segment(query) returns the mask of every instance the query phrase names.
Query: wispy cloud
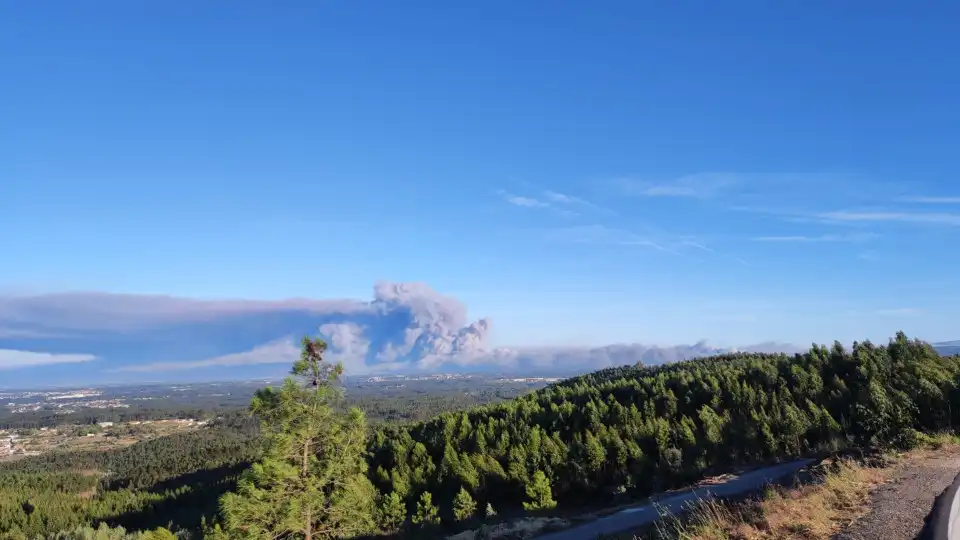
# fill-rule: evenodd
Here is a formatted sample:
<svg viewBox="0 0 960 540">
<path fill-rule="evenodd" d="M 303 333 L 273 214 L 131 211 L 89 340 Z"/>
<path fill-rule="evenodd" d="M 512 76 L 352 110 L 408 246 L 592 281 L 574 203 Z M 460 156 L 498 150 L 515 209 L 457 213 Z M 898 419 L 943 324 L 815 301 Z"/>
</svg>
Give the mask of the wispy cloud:
<svg viewBox="0 0 960 540">
<path fill-rule="evenodd" d="M 699 174 L 689 175 L 666 181 L 652 181 L 629 178 L 620 178 L 613 181 L 626 194 L 635 196 L 652 197 L 709 198 L 716 196 L 726 190 L 740 185 L 743 180 L 742 175 L 727 173 L 703 173 Z"/>
<path fill-rule="evenodd" d="M 518 195 L 502 190 L 498 190 L 497 193 L 506 202 L 511 205 L 524 208 L 544 210 L 550 211 L 565 217 L 574 217 L 579 214 L 563 206 L 563 205 L 548 201 L 544 199 L 528 196 Z"/>
<path fill-rule="evenodd" d="M 549 240 L 571 243 L 629 246 L 639 246 L 651 248 L 676 255 L 682 255 L 677 251 L 669 248 L 651 238 L 647 237 L 622 229 L 603 226 L 604 225 L 591 225 L 557 228 L 549 230 L 546 235 Z"/>
<path fill-rule="evenodd" d="M 507 202 L 513 205 L 518 206 L 532 208 L 545 208 L 550 206 L 549 204 L 540 200 L 528 197 L 512 195 L 505 195 L 504 198 Z"/>
<path fill-rule="evenodd" d="M 908 202 L 924 204 L 960 204 L 960 196 L 911 196 L 907 197 L 903 197 L 901 201 Z"/>
<path fill-rule="evenodd" d="M 847 209 L 855 208 L 872 211 L 887 211 L 887 206 L 893 202 L 908 202 L 903 193 L 916 192 L 915 186 L 902 182 L 893 182 L 853 173 L 820 172 L 816 173 L 770 173 L 734 174 L 736 189 L 729 189 L 722 192 L 726 210 L 756 214 L 794 223 L 821 223 L 825 221 L 824 217 L 817 215 L 823 212 L 822 202 L 831 201 Z M 948 202 L 950 198 L 914 197 L 914 201 L 935 202 Z M 892 210 L 896 212 L 903 212 L 902 204 Z M 853 220 L 845 220 L 845 224 L 853 224 Z"/>
<path fill-rule="evenodd" d="M 952 213 L 932 213 L 884 212 L 834 211 L 819 213 L 813 216 L 826 222 L 892 222 L 960 226 L 960 214 Z"/>
<path fill-rule="evenodd" d="M 786 243 L 810 243 L 833 242 L 857 242 L 873 240 L 879 236 L 873 233 L 862 233 L 860 234 L 827 234 L 814 236 L 802 235 L 766 236 L 760 236 L 751 238 L 752 241 L 761 242 Z"/>
<path fill-rule="evenodd" d="M 882 309 L 876 311 L 877 315 L 890 316 L 916 316 L 922 314 L 922 310 L 917 308 L 907 307 L 898 308 Z"/>
<path fill-rule="evenodd" d="M 615 211 L 599 205 L 580 197 L 551 190 L 544 190 L 536 196 L 520 195 L 498 189 L 497 194 L 509 204 L 520 207 L 549 210 L 566 217 L 578 216 L 581 212 L 614 215 L 618 215 Z"/>
<path fill-rule="evenodd" d="M 537 232 L 543 240 L 563 243 L 646 247 L 676 256 L 697 258 L 691 252 L 695 250 L 730 259 L 744 265 L 750 264 L 741 258 L 729 254 L 719 253 L 696 236 L 675 234 L 664 230 L 654 225 L 633 223 L 625 227 L 620 220 L 609 220 L 597 215 L 595 223 L 568 227 L 555 228 Z M 700 196 L 727 185 L 732 186 L 738 182 L 736 175 L 713 174 L 699 174 L 680 178 L 668 183 L 643 185 L 630 179 L 620 179 L 625 190 L 639 189 L 642 194 L 650 196 Z M 543 188 L 537 197 L 520 196 L 498 189 L 498 194 L 511 204 L 519 206 L 546 208 L 561 212 L 570 208 L 584 211 L 575 215 L 605 214 L 609 216 L 620 216 L 617 212 L 578 196 Z"/>
<path fill-rule="evenodd" d="M 544 237 L 549 241 L 576 244 L 583 244 L 644 247 L 679 257 L 693 257 L 690 250 L 696 250 L 716 256 L 729 259 L 743 265 L 749 266 L 749 262 L 735 255 L 719 252 L 696 238 L 688 236 L 677 236 L 653 227 L 648 227 L 642 233 L 615 227 L 594 224 L 590 225 L 557 228 L 546 230 Z"/>
<path fill-rule="evenodd" d="M 784 222 L 800 224 L 824 224 L 836 226 L 863 227 L 873 224 L 892 223 L 924 225 L 960 226 L 960 213 L 950 212 L 927 212 L 917 211 L 913 212 L 893 211 L 884 209 L 831 211 L 823 212 L 776 208 L 766 208 L 746 206 L 730 206 L 727 210 L 766 215 Z M 783 241 L 808 241 L 805 235 L 783 237 Z M 833 235 L 824 235 L 820 241 L 840 241 Z M 847 238 L 867 239 L 867 235 L 839 235 Z"/>
<path fill-rule="evenodd" d="M 18 350 L 0 349 L 0 370 L 22 368 L 53 364 L 90 362 L 96 359 L 96 356 L 88 354 L 59 354 L 40 352 L 35 352 Z"/>
<path fill-rule="evenodd" d="M 704 251 L 710 253 L 715 253 L 715 250 L 699 242 L 694 239 L 688 238 L 683 238 L 679 241 L 679 245 L 684 246 L 690 247 Z"/>
<path fill-rule="evenodd" d="M 554 191 L 546 190 L 543 196 L 553 203 L 558 205 L 562 205 L 584 209 L 610 215 L 618 215 L 616 211 L 597 204 L 580 197 Z"/>
<path fill-rule="evenodd" d="M 543 194 L 551 201 L 564 204 L 579 204 L 593 206 L 592 204 L 580 198 L 573 196 L 553 191 L 548 190 Z"/>
<path fill-rule="evenodd" d="M 746 260 L 742 258 L 735 255 L 728 254 L 724 254 L 724 256 L 728 258 L 745 266 L 750 266 L 750 263 Z"/>
<path fill-rule="evenodd" d="M 750 266 L 750 263 L 744 259 L 736 255 L 729 253 L 718 252 L 716 249 L 707 245 L 695 237 L 683 236 L 674 244 L 669 245 L 678 249 L 680 249 L 688 247 L 719 256 L 736 262 L 745 266 Z"/>
</svg>

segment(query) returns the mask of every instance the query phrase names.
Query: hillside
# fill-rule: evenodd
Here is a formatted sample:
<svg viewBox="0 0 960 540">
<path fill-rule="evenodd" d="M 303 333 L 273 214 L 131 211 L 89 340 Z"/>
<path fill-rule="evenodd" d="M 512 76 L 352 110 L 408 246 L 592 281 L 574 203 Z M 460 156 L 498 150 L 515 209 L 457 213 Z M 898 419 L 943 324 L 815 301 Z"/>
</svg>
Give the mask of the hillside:
<svg viewBox="0 0 960 540">
<path fill-rule="evenodd" d="M 948 356 L 953 355 L 960 355 L 960 340 L 956 340 L 954 341 L 942 342 L 933 344 L 933 347 L 942 355 Z"/>
<path fill-rule="evenodd" d="M 655 367 L 617 367 L 566 380 L 516 400 L 457 414 L 448 414 L 408 428 L 379 431 L 370 441 L 371 473 L 378 488 L 413 503 L 422 491 L 429 491 L 449 517 L 449 503 L 463 486 L 482 508 L 488 503 L 499 511 L 517 511 L 543 483 L 562 508 L 609 504 L 688 483 L 711 471 L 851 446 L 910 445 L 918 430 L 931 432 L 954 428 L 960 421 L 949 413 L 960 405 L 957 387 L 960 359 L 941 357 L 927 344 L 899 334 L 886 347 L 860 342 L 848 351 L 838 344 L 796 355 L 732 354 Z"/>
</svg>

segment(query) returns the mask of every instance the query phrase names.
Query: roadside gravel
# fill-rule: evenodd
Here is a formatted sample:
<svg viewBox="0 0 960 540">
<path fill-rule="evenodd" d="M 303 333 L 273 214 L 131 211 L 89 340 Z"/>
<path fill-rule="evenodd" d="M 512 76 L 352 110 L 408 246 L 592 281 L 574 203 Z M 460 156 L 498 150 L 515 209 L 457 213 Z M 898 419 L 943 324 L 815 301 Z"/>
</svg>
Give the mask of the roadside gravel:
<svg viewBox="0 0 960 540">
<path fill-rule="evenodd" d="M 926 519 L 932 510 L 936 499 L 949 486 L 960 471 L 960 447 L 956 446 L 914 453 L 895 465 L 889 481 L 879 487 L 872 493 L 869 513 L 846 527 L 835 536 L 833 540 L 908 540 L 919 538 L 924 528 Z"/>
</svg>

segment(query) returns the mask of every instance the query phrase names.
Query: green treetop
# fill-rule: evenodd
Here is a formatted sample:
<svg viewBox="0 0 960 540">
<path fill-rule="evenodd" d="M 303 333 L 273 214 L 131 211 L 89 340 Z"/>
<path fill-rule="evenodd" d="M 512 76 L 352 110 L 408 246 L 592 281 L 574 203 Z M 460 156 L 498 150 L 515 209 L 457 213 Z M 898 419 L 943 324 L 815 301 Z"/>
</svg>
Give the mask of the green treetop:
<svg viewBox="0 0 960 540">
<path fill-rule="evenodd" d="M 259 418 L 266 443 L 264 456 L 241 476 L 236 492 L 224 494 L 220 502 L 224 526 L 221 535 L 231 539 L 255 540 L 285 538 L 341 538 L 365 533 L 373 528 L 375 489 L 366 477 L 365 444 L 365 418 L 359 410 L 353 409 L 346 414 L 338 412 L 336 405 L 342 391 L 337 385 L 343 366 L 326 364 L 322 358 L 327 344 L 319 339 L 303 338 L 301 358 L 293 364 L 290 376 L 279 389 L 267 388 L 259 390 L 251 402 L 251 411 Z"/>
</svg>

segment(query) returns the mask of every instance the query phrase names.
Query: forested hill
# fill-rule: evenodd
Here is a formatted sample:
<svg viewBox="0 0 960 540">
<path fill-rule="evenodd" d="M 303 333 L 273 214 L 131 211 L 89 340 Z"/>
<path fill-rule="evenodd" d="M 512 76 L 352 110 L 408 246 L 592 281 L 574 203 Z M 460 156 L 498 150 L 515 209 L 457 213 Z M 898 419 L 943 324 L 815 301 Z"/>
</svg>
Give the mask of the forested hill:
<svg viewBox="0 0 960 540">
<path fill-rule="evenodd" d="M 953 428 L 960 424 L 958 380 L 960 369 L 959 357 L 941 357 L 929 344 L 899 334 L 885 346 L 857 342 L 849 351 L 837 342 L 830 348 L 821 345 L 799 355 L 732 354 L 654 367 L 613 368 L 570 379 L 508 402 L 440 416 L 405 428 L 382 428 L 370 439 L 371 477 L 384 494 L 396 493 L 411 509 L 424 491 L 441 504 L 441 514 L 452 515 L 451 503 L 463 487 L 482 509 L 487 502 L 497 509 L 551 507 L 554 503 L 607 502 L 616 497 L 637 496 L 687 483 L 710 470 L 856 445 L 911 444 L 924 433 Z"/>
</svg>

